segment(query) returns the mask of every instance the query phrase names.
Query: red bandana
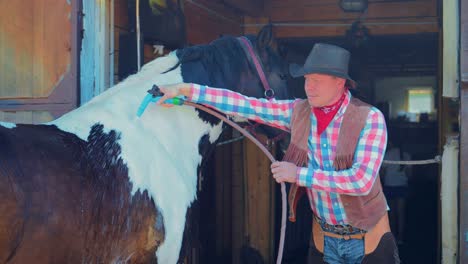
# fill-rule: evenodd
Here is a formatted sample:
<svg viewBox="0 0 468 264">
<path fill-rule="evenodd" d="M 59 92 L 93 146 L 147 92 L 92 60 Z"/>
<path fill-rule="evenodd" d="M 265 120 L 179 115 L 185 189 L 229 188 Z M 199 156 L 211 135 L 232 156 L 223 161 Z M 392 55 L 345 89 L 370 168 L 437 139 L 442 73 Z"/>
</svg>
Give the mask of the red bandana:
<svg viewBox="0 0 468 264">
<path fill-rule="evenodd" d="M 327 127 L 337 112 L 340 108 L 346 96 L 346 92 L 344 92 L 340 99 L 333 104 L 328 106 L 320 107 L 315 107 L 314 106 L 313 111 L 317 119 L 317 124 L 318 134 L 320 135 Z"/>
</svg>

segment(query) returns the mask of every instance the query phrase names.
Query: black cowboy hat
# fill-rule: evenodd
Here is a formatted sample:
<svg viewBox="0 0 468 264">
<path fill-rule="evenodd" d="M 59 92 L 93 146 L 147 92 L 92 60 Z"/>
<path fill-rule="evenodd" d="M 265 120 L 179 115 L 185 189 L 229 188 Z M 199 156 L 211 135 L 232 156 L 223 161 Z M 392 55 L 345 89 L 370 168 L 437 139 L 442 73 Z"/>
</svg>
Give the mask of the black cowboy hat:
<svg viewBox="0 0 468 264">
<path fill-rule="evenodd" d="M 348 80 L 353 89 L 357 86 L 355 81 L 351 79 L 348 73 L 348 67 L 350 56 L 349 51 L 340 47 L 333 45 L 321 43 L 316 43 L 307 58 L 303 66 L 296 64 L 290 64 L 290 72 L 293 77 L 298 77 L 313 73 L 318 73 L 330 75 L 346 79 Z"/>
</svg>

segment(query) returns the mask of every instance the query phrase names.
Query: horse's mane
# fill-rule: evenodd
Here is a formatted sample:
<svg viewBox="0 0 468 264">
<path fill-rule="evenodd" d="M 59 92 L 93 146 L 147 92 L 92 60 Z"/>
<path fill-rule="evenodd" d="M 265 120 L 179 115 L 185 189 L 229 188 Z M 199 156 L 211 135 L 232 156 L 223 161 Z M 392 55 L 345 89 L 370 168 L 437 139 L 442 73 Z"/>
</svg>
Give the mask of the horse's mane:
<svg viewBox="0 0 468 264">
<path fill-rule="evenodd" d="M 195 82 L 217 87 L 222 87 L 227 84 L 234 85 L 239 81 L 239 77 L 246 67 L 251 68 L 245 56 L 242 48 L 236 37 L 229 36 L 225 36 L 211 42 L 210 44 L 204 45 L 199 45 L 185 48 L 177 51 L 176 53 L 179 59 L 179 63 L 165 72 L 169 72 L 181 65 L 183 72 L 185 68 L 190 68 L 189 72 L 194 72 L 204 70 L 202 74 L 194 74 L 191 76 L 184 76 L 184 81 L 189 82 Z M 254 38 L 250 35 L 250 39 Z"/>
</svg>

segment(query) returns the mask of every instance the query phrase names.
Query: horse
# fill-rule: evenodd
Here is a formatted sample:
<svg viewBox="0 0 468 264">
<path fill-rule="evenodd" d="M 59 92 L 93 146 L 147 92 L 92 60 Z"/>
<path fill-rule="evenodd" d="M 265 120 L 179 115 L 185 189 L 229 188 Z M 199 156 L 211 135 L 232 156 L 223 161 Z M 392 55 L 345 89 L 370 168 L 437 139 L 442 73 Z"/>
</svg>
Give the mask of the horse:
<svg viewBox="0 0 468 264">
<path fill-rule="evenodd" d="M 235 37 L 223 37 L 207 45 L 189 47 L 149 62 L 141 70 L 82 106 L 51 122 L 37 125 L 0 123 L 0 263 L 176 263 L 184 257 L 182 245 L 188 213 L 197 195 L 198 176 L 204 160 L 214 147 L 223 129 L 222 122 L 189 106 L 179 106 L 168 109 L 152 104 L 139 119 L 136 114 L 139 104 L 153 84 L 161 85 L 182 82 L 192 82 L 230 89 L 249 96 L 263 97 L 263 87 L 257 73 Z M 271 27 L 265 27 L 255 36 L 249 36 L 262 63 L 268 80 L 278 99 L 289 97 L 286 87 L 287 68 L 279 55 Z"/>
</svg>

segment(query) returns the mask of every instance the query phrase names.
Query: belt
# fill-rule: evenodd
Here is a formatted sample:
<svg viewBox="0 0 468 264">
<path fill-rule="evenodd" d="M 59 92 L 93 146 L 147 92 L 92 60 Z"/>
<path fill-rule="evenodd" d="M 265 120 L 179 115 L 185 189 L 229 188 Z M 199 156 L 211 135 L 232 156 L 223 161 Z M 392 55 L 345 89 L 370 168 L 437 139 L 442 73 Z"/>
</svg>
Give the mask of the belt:
<svg viewBox="0 0 468 264">
<path fill-rule="evenodd" d="M 360 239 L 358 240 L 364 239 L 366 234 L 364 233 L 360 233 L 348 235 L 344 235 L 336 234 L 331 232 L 325 231 L 322 230 L 323 235 L 326 236 L 336 238 L 345 239 L 343 240 L 356 239 Z"/>
<path fill-rule="evenodd" d="M 344 236 L 354 236 L 363 237 L 363 236 L 367 231 L 354 227 L 350 225 L 332 225 L 327 223 L 321 219 L 314 215 L 314 217 L 317 222 L 320 226 L 323 232 L 332 234 L 337 236 L 340 238 Z"/>
</svg>

